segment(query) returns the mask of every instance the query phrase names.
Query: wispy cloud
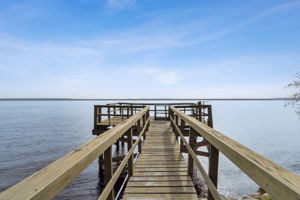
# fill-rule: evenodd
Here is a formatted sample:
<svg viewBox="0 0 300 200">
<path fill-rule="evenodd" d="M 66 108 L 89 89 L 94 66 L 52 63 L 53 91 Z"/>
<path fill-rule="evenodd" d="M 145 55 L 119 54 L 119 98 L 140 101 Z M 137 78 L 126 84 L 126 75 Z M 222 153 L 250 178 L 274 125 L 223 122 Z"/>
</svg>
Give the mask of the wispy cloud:
<svg viewBox="0 0 300 200">
<path fill-rule="evenodd" d="M 158 68 L 153 68 L 145 67 L 145 68 L 141 70 L 141 72 L 147 75 L 150 75 L 152 79 L 153 79 L 159 82 L 160 83 L 168 85 L 172 85 L 177 84 L 180 80 L 181 79 L 177 72 L 169 70 L 166 70 Z"/>
</svg>

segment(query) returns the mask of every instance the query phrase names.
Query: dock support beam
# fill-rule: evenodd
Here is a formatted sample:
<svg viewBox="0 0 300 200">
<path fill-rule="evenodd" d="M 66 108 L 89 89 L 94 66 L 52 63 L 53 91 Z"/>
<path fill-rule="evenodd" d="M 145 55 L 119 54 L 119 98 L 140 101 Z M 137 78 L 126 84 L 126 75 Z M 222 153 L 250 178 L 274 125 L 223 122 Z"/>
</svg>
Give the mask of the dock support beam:
<svg viewBox="0 0 300 200">
<path fill-rule="evenodd" d="M 139 135 L 141 131 L 141 123 L 140 122 L 142 121 L 138 120 L 137 123 L 137 135 Z M 142 146 L 142 140 L 140 140 L 138 144 L 138 152 L 141 153 L 142 151 L 141 144 Z"/>
<path fill-rule="evenodd" d="M 219 150 L 213 146 L 214 145 L 209 144 L 209 166 L 208 173 L 210 178 L 214 184 L 217 189 L 218 177 L 218 173 L 219 155 Z M 212 111 L 211 106 L 208 106 L 208 127 L 209 125 L 212 129 L 213 128 L 212 113 Z M 208 200 L 215 200 L 209 190 L 208 193 Z"/>
<path fill-rule="evenodd" d="M 183 135 L 184 135 L 185 122 L 182 118 L 181 121 L 181 123 L 180 130 Z M 183 141 L 180 137 L 180 152 L 183 152 L 184 144 L 183 145 Z"/>
<path fill-rule="evenodd" d="M 104 159 L 105 173 L 104 182 L 105 186 L 106 186 L 112 177 L 113 175 L 112 157 L 112 147 L 109 147 L 104 153 Z M 114 200 L 114 190 L 113 188 L 107 199 L 108 200 Z"/>
<path fill-rule="evenodd" d="M 130 151 L 131 147 L 132 149 L 133 141 L 133 131 L 131 127 L 127 132 L 127 141 L 128 139 L 127 151 Z M 132 154 L 128 160 L 128 175 L 129 177 L 133 175 L 133 156 Z"/>
<path fill-rule="evenodd" d="M 194 151 L 195 151 L 195 144 L 197 140 L 197 135 L 195 131 L 192 127 L 190 127 L 189 140 L 189 144 Z M 194 161 L 192 156 L 190 155 L 192 154 L 188 154 L 188 171 L 189 175 L 193 178 L 193 167 Z"/>
</svg>

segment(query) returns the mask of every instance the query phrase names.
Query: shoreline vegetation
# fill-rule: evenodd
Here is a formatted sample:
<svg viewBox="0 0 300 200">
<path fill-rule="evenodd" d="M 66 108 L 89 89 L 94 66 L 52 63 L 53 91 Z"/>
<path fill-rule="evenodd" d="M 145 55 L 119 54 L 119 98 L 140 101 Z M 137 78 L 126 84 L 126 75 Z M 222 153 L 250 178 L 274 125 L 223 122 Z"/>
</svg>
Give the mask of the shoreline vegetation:
<svg viewBox="0 0 300 200">
<path fill-rule="evenodd" d="M 276 98 L 0 98 L 0 101 L 274 101 L 278 100 L 279 101 L 286 100 L 290 100 L 290 98 L 288 97 L 280 97 Z"/>
</svg>

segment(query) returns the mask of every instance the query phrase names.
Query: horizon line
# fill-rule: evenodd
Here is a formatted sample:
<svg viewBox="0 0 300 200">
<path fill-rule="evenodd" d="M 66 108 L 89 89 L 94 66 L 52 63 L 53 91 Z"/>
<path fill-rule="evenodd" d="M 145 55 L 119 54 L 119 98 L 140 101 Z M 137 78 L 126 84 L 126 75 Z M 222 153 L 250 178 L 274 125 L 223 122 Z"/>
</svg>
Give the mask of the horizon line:
<svg viewBox="0 0 300 200">
<path fill-rule="evenodd" d="M 114 101 L 118 100 L 123 101 L 134 101 L 139 100 L 156 101 L 154 100 L 162 101 L 171 100 L 178 101 L 183 100 L 181 101 L 191 100 L 189 101 L 204 100 L 289 100 L 292 98 L 288 97 L 276 97 L 268 98 L 264 97 L 258 98 L 237 98 L 234 97 L 230 98 L 0 98 L 0 101 Z"/>
</svg>

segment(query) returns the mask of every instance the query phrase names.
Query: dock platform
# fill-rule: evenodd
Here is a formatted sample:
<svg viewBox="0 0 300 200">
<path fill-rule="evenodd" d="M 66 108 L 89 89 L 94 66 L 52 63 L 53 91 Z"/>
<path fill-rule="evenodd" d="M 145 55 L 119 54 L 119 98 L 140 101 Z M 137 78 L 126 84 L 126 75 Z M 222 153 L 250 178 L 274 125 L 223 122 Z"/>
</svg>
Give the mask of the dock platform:
<svg viewBox="0 0 300 200">
<path fill-rule="evenodd" d="M 195 188 L 191 178 L 188 174 L 187 169 L 187 164 L 180 150 L 180 146 L 170 125 L 170 121 L 151 120 L 149 131 L 146 134 L 146 138 L 142 147 L 142 152 L 139 156 L 134 166 L 133 174 L 130 178 L 124 193 L 123 199 L 129 200 L 130 199 L 197 199 L 197 196 Z"/>
</svg>

